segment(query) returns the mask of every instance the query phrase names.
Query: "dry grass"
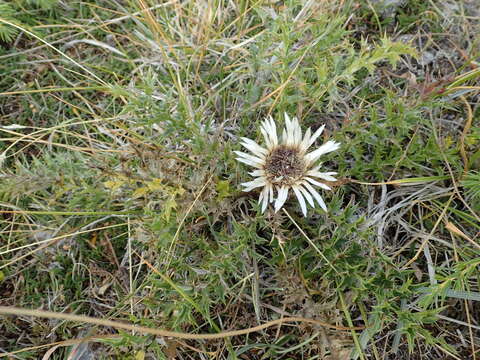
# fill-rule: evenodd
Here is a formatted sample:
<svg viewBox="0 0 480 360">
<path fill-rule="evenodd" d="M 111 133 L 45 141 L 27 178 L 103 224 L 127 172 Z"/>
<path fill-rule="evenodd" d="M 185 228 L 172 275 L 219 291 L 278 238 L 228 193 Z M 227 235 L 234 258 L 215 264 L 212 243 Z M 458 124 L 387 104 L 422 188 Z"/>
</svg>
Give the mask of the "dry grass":
<svg viewBox="0 0 480 360">
<path fill-rule="evenodd" d="M 480 14 L 473 1 L 405 1 L 403 5 L 384 10 L 380 1 L 165 1 L 95 1 L 75 3 L 53 0 L 0 2 L 0 208 L 0 357 L 28 359 L 304 359 L 480 359 L 479 301 L 480 158 L 478 38 Z M 288 203 L 284 212 L 260 214 L 256 193 L 241 193 L 239 183 L 245 181 L 247 169 L 233 160 L 240 135 L 260 139 L 257 124 L 270 113 L 282 124 L 284 111 L 299 117 L 303 128 L 326 125 L 326 136 L 342 143 L 342 149 L 324 163 L 341 172 L 333 192 L 325 194 L 329 213 L 318 210 L 303 219 L 294 201 Z"/>
</svg>

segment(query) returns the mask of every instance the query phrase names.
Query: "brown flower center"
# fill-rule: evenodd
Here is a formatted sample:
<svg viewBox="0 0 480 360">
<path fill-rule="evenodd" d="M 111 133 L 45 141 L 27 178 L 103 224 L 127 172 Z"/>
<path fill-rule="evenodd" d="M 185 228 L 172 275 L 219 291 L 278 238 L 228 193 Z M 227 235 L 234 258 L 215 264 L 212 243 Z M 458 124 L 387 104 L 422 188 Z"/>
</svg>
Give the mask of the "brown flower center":
<svg viewBox="0 0 480 360">
<path fill-rule="evenodd" d="M 304 162 L 297 149 L 283 145 L 280 145 L 273 150 L 266 158 L 264 169 L 269 181 L 280 184 L 291 185 L 304 173 Z"/>
</svg>

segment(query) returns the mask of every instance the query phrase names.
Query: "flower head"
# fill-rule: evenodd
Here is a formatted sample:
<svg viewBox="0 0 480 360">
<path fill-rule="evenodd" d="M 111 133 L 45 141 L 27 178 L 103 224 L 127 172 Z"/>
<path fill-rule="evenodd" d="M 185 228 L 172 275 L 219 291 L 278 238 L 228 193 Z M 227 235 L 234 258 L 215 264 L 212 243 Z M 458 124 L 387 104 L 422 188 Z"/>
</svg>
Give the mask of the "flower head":
<svg viewBox="0 0 480 360">
<path fill-rule="evenodd" d="M 243 191 L 248 192 L 259 187 L 263 187 L 260 193 L 259 202 L 263 213 L 269 202 L 274 204 L 275 213 L 282 207 L 287 199 L 291 188 L 299 201 L 303 215 L 307 215 L 307 201 L 310 206 L 315 207 L 314 199 L 323 210 L 327 210 L 325 203 L 320 195 L 314 187 L 316 186 L 326 190 L 332 190 L 329 186 L 314 179 L 317 178 L 328 181 L 337 181 L 332 175 L 336 175 L 336 172 L 319 172 L 321 165 L 316 165 L 322 155 L 337 150 L 341 144 L 333 141 L 328 141 L 312 152 L 307 153 L 309 148 L 323 132 L 325 125 L 321 126 L 313 135 L 309 127 L 302 138 L 301 129 L 297 118 L 292 119 L 285 113 L 285 126 L 281 139 L 277 135 L 277 127 L 271 116 L 262 122 L 260 130 L 265 140 L 265 147 L 261 146 L 251 139 L 243 138 L 241 144 L 253 154 L 249 154 L 239 151 L 234 151 L 238 156 L 237 160 L 257 169 L 249 173 L 256 178 L 252 181 L 240 184 L 245 187 Z"/>
</svg>

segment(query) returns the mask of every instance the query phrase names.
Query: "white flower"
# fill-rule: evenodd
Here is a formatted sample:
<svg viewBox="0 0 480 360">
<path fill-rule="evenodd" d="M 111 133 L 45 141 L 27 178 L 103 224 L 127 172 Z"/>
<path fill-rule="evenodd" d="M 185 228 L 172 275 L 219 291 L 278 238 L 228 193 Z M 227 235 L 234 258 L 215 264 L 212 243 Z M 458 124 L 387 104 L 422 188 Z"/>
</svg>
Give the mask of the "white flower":
<svg viewBox="0 0 480 360">
<path fill-rule="evenodd" d="M 336 175 L 336 172 L 319 172 L 321 165 L 315 165 L 322 155 L 336 150 L 340 147 L 340 143 L 329 141 L 310 153 L 306 153 L 308 149 L 323 132 L 325 125 L 321 126 L 312 136 L 310 127 L 308 128 L 302 140 L 301 129 L 297 118 L 292 119 L 285 113 L 285 127 L 281 139 L 277 135 L 276 124 L 271 116 L 262 122 L 260 130 L 265 140 L 266 147 L 261 146 L 251 139 L 243 138 L 241 144 L 253 154 L 249 154 L 239 151 L 234 152 L 239 156 L 236 160 L 257 168 L 249 174 L 255 177 L 253 181 L 242 183 L 243 191 L 248 192 L 259 187 L 263 187 L 260 193 L 259 200 L 263 214 L 269 202 L 274 202 L 275 213 L 282 207 L 287 199 L 291 188 L 299 201 L 303 215 L 307 216 L 307 201 L 310 206 L 315 207 L 314 199 L 323 210 L 327 210 L 325 203 L 320 195 L 314 187 L 314 185 L 326 190 L 332 190 L 329 186 L 314 179 L 317 178 L 328 181 L 337 181 L 332 175 Z"/>
</svg>

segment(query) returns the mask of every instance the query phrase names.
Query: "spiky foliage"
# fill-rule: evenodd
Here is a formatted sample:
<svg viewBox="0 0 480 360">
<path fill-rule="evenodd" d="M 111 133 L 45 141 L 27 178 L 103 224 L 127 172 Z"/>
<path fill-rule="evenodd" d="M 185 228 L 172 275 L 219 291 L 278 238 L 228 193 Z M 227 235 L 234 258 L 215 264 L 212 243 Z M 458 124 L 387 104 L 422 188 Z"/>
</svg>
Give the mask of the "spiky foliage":
<svg viewBox="0 0 480 360">
<path fill-rule="evenodd" d="M 480 73 L 474 66 L 478 51 L 475 7 L 465 0 L 458 9 L 449 2 L 402 2 L 406 5 L 388 8 L 399 16 L 384 16 L 378 2 L 328 1 L 226 1 L 222 0 L 142 1 L 97 0 L 86 2 L 61 2 L 49 10 L 28 1 L 7 2 L 23 30 L 20 35 L 0 49 L 0 304 L 79 314 L 192 333 L 246 328 L 293 314 L 344 326 L 367 326 L 355 331 L 342 331 L 305 324 L 278 326 L 244 336 L 198 342 L 158 338 L 81 323 L 25 316 L 0 318 L 0 348 L 4 351 L 22 351 L 9 357 L 92 358 L 172 358 L 267 359 L 294 358 L 413 359 L 470 358 L 478 348 L 478 233 L 480 226 L 475 208 L 478 150 L 477 97 Z M 283 128 L 285 111 L 297 119 L 302 129 L 325 127 L 315 144 L 336 140 L 343 145 L 320 165 L 339 173 L 323 195 L 329 213 L 314 207 L 305 218 L 293 196 L 282 205 L 285 211 L 260 213 L 257 194 L 241 192 L 248 170 L 235 160 L 235 151 L 242 150 L 241 136 L 262 144 L 261 124 L 270 114 Z M 52 343 L 75 338 L 82 344 L 51 348 Z M 102 336 L 102 342 L 93 344 L 90 335 Z M 274 158 L 295 153 L 281 150 Z"/>
</svg>

